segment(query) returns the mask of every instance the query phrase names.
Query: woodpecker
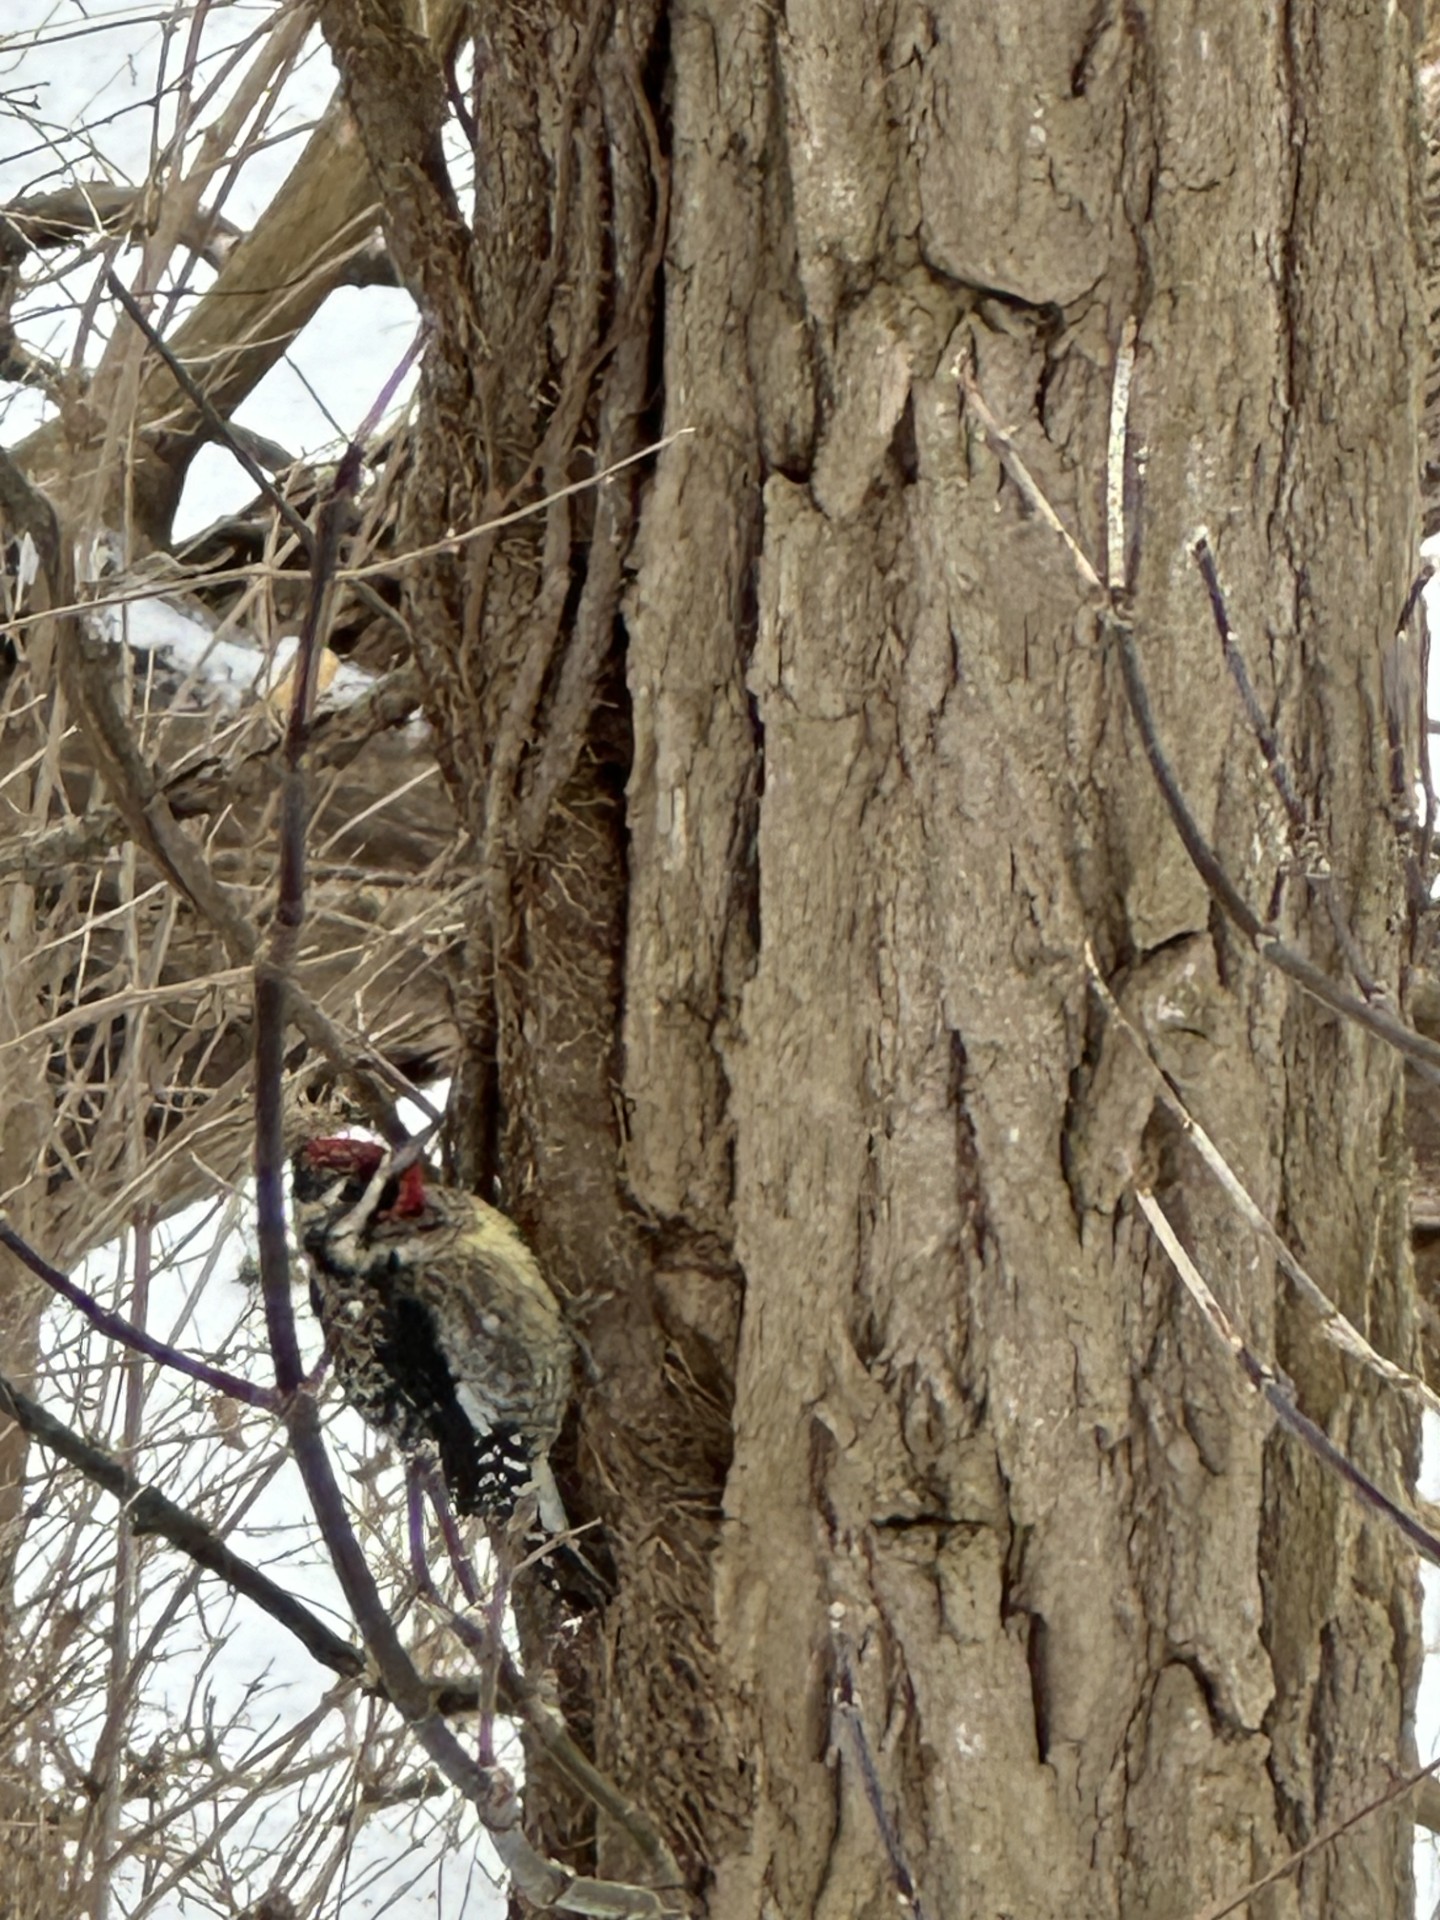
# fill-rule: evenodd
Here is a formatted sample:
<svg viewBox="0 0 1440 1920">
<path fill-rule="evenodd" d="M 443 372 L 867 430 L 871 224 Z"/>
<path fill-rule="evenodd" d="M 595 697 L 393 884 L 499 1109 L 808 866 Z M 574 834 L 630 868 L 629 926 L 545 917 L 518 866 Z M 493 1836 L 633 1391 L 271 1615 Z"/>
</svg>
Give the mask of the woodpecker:
<svg viewBox="0 0 1440 1920">
<path fill-rule="evenodd" d="M 534 1256 L 507 1216 L 465 1191 L 440 1185 L 417 1163 L 393 1175 L 385 1148 L 358 1138 L 309 1139 L 292 1157 L 293 1192 L 298 1238 L 311 1266 L 311 1300 L 348 1403 L 410 1456 L 439 1462 L 457 1511 L 503 1526 L 522 1497 L 533 1492 L 540 1529 L 546 1537 L 567 1531 L 567 1521 L 548 1458 L 569 1401 L 575 1348 Z"/>
</svg>

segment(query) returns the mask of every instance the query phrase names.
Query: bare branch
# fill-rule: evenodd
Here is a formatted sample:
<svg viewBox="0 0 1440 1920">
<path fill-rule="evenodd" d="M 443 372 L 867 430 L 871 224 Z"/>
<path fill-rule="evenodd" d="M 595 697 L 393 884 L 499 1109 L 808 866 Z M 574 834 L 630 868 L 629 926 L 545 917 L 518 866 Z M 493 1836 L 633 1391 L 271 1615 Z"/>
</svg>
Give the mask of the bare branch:
<svg viewBox="0 0 1440 1920">
<path fill-rule="evenodd" d="M 26 196 L 0 210 L 0 225 L 13 228 L 20 247 L 40 250 L 70 246 L 93 238 L 97 233 L 124 233 L 132 240 L 144 230 L 146 192 L 121 182 L 94 180 Z M 197 209 L 180 231 L 180 240 L 215 270 L 220 268 L 241 231 L 227 219 Z"/>
<path fill-rule="evenodd" d="M 247 1404 L 262 1409 L 273 1409 L 277 1401 L 273 1391 L 196 1359 L 136 1327 L 123 1317 L 103 1307 L 65 1274 L 45 1260 L 15 1229 L 7 1216 L 0 1209 L 0 1243 L 55 1292 L 76 1307 L 102 1333 L 126 1347 Z"/>
<path fill-rule="evenodd" d="M 1283 1272 L 1318 1319 L 1323 1335 L 1335 1349 L 1360 1364 L 1411 1401 L 1418 1411 L 1440 1415 L 1440 1396 L 1424 1381 L 1379 1353 L 1304 1268 L 1184 1102 L 1173 1082 L 1155 1059 L 1143 1035 L 1127 1017 L 1101 973 L 1092 947 L 1086 942 L 1086 960 L 1092 986 L 1110 1018 L 1129 1041 L 1150 1074 L 1159 1099 L 1177 1121 L 1199 1157 L 1249 1227 L 1271 1248 Z"/>
<path fill-rule="evenodd" d="M 1433 1781 L 1440 1762 L 1438 1758 L 1400 1778 L 1390 1787 L 1346 1818 L 1320 1832 L 1264 1874 L 1236 1893 L 1194 1915 L 1191 1920 L 1225 1920 L 1248 1905 L 1256 1894 L 1290 1876 L 1319 1851 L 1331 1845 L 1348 1832 Z"/>
<path fill-rule="evenodd" d="M 1407 1540 L 1412 1547 L 1433 1564 L 1440 1566 L 1440 1538 L 1382 1491 L 1295 1404 L 1293 1386 L 1278 1370 L 1258 1359 L 1229 1318 L 1179 1240 L 1164 1213 L 1149 1190 L 1138 1186 L 1132 1189 L 1141 1210 L 1216 1337 L 1228 1348 L 1253 1390 L 1265 1400 L 1282 1424 L 1326 1466 Z"/>
<path fill-rule="evenodd" d="M 344 1678 L 359 1678 L 364 1672 L 363 1656 L 288 1592 L 236 1554 L 207 1525 L 140 1480 L 110 1454 L 80 1437 L 6 1378 L 0 1374 L 0 1410 L 46 1448 L 61 1457 L 121 1503 L 131 1531 L 138 1536 L 151 1535 L 163 1538 L 265 1611 L 303 1644 L 316 1660 Z"/>
</svg>

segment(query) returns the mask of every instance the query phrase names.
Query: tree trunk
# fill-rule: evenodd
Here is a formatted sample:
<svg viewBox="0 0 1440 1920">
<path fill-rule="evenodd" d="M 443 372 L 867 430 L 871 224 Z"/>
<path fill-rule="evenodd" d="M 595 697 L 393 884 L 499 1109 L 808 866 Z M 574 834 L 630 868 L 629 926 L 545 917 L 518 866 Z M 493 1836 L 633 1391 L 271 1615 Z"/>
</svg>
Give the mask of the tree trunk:
<svg viewBox="0 0 1440 1920">
<path fill-rule="evenodd" d="M 578 1513 L 601 1518 L 621 1583 L 602 1633 L 565 1657 L 565 1703 L 608 1765 L 657 1811 L 716 1917 L 882 1913 L 906 1886 L 931 1914 L 1183 1916 L 1233 1891 L 1378 1793 L 1406 1761 L 1420 1649 L 1413 1562 L 1248 1401 L 1133 1207 L 1131 1184 L 1150 1183 L 1250 1340 L 1289 1371 L 1304 1409 L 1388 1485 L 1414 1472 L 1413 1423 L 1333 1359 L 1156 1105 L 1142 1066 L 1087 990 L 1085 942 L 1189 1104 L 1346 1312 L 1401 1361 L 1415 1346 L 1399 1072 L 1377 1044 L 1291 992 L 1223 921 L 1172 829 L 1125 706 L 1119 671 L 1060 540 L 1023 502 L 959 401 L 964 366 L 1082 548 L 1103 563 L 1111 386 L 1126 326 L 1136 327 L 1123 575 L 1160 729 L 1198 818 L 1260 914 L 1294 855 L 1187 550 L 1205 522 L 1255 678 L 1373 971 L 1396 989 L 1403 896 L 1381 675 L 1414 552 L 1421 356 L 1414 22 L 1391 10 L 1045 6 L 1042 17 L 973 4 L 858 16 L 820 1 L 644 12 L 495 15 L 477 48 L 478 238 L 470 237 L 436 155 L 440 80 L 384 0 L 321 9 L 385 201 L 396 262 L 434 326 L 408 538 L 434 539 L 634 443 L 658 204 L 635 186 L 650 100 L 669 159 L 669 225 L 657 294 L 665 449 L 640 494 L 623 601 L 613 561 L 629 535 L 629 483 L 413 576 L 408 598 L 445 768 L 487 882 L 473 925 L 470 1165 L 488 1164 L 568 1291 L 593 1356 L 568 1475 Z M 1409 1914 L 1409 1819 L 1404 1803 L 1371 1818 L 1250 1908 L 1268 1914 Z M 536 1769 L 530 1799 L 555 1847 L 586 1858 L 584 1824 Z M 1340 969 L 1297 872 L 1280 913 L 1287 934 Z M 584 648 L 585 726 L 563 692 Z"/>
</svg>

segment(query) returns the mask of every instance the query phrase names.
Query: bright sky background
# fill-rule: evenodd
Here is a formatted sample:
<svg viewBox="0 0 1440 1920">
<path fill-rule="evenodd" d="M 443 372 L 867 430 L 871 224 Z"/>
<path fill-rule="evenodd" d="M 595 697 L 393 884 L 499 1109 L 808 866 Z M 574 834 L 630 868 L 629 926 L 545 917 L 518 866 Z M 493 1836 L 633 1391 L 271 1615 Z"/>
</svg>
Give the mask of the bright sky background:
<svg viewBox="0 0 1440 1920">
<path fill-rule="evenodd" d="M 138 184 L 146 175 L 156 123 L 154 93 L 160 24 L 169 7 L 74 0 L 5 0 L 0 12 L 0 92 L 10 97 L 0 105 L 0 192 L 6 201 L 75 180 Z M 395 288 L 341 289 L 235 416 L 300 456 L 331 450 L 356 429 L 415 334 L 416 312 L 408 296 Z M 291 82 L 266 147 L 247 164 L 225 205 L 225 215 L 241 227 L 252 222 L 281 184 L 334 91 L 335 75 L 322 39 L 316 32 Z M 197 456 L 175 531 L 181 536 L 254 499 L 254 485 L 227 453 L 212 446 Z M 275 10 L 272 5 L 231 5 L 217 11 L 204 45 L 219 50 L 242 41 Z M 75 313 L 69 303 L 21 328 L 27 344 L 63 358 L 75 336 Z M 42 415 L 40 396 L 17 390 L 0 430 L 7 443 L 18 440 Z M 211 276 L 201 265 L 194 282 L 203 291 Z"/>
</svg>

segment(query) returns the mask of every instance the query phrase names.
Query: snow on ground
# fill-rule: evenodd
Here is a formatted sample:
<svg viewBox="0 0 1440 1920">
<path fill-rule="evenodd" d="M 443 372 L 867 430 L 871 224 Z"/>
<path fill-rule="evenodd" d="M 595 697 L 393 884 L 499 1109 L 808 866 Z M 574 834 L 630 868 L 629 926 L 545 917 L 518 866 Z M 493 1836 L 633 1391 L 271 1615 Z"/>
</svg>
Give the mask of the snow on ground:
<svg viewBox="0 0 1440 1920">
<path fill-rule="evenodd" d="M 162 654 L 178 682 L 200 686 L 208 709 L 233 710 L 284 687 L 299 644 L 295 636 L 283 636 L 266 656 L 252 645 L 219 637 L 201 611 L 166 598 L 150 596 L 103 605 L 90 617 L 95 628 L 116 644 L 122 643 L 137 652 Z M 317 701 L 318 709 L 342 708 L 360 701 L 375 686 L 377 676 L 327 653 L 322 664 L 322 682 Z"/>
</svg>

